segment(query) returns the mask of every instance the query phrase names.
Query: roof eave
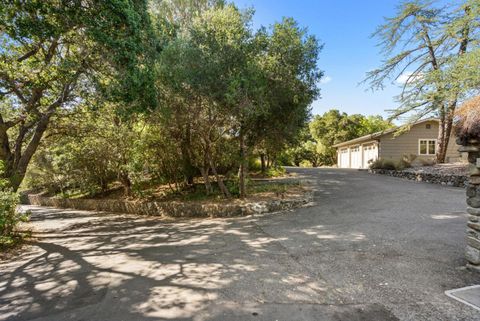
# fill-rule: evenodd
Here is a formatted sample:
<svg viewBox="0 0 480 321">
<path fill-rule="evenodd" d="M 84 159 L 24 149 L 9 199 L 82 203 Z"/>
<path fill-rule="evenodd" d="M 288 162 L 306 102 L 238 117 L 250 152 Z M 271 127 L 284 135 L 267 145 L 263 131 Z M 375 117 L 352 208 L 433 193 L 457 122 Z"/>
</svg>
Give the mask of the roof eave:
<svg viewBox="0 0 480 321">
<path fill-rule="evenodd" d="M 336 148 L 338 148 L 354 144 L 359 143 L 370 140 L 375 139 L 380 137 L 394 132 L 403 126 L 398 126 L 393 128 L 371 134 L 357 138 L 337 144 L 336 144 L 331 147 Z M 417 125 L 425 122 L 432 121 L 439 121 L 439 119 L 435 118 L 427 118 L 429 119 L 424 119 L 411 124 L 409 125 L 412 126 Z"/>
</svg>

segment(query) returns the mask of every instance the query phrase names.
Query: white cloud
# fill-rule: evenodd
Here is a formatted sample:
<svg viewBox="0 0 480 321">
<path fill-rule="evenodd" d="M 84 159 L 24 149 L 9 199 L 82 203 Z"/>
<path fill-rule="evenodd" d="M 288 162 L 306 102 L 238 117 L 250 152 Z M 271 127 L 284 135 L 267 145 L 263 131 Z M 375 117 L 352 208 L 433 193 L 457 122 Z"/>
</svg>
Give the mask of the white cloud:
<svg viewBox="0 0 480 321">
<path fill-rule="evenodd" d="M 320 81 L 321 84 L 326 84 L 332 81 L 332 77 L 331 77 L 327 75 L 327 76 L 322 77 Z"/>
<path fill-rule="evenodd" d="M 415 77 L 411 77 L 412 73 L 407 71 L 399 76 L 396 80 L 396 83 L 404 85 L 408 80 L 410 83 L 416 80 L 420 80 L 422 78 L 422 74 L 421 73 L 416 75 Z"/>
</svg>

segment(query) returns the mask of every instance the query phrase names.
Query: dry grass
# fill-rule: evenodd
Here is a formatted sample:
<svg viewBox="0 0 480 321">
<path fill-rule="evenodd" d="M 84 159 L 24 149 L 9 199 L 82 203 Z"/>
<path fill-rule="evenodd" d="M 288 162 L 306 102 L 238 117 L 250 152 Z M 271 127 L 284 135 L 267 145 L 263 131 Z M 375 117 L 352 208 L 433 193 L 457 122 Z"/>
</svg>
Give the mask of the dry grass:
<svg viewBox="0 0 480 321">
<path fill-rule="evenodd" d="M 480 139 L 480 95 L 471 99 L 466 102 L 456 111 L 455 120 L 455 128 L 456 134 L 458 138 L 465 142 L 471 139 Z"/>
</svg>

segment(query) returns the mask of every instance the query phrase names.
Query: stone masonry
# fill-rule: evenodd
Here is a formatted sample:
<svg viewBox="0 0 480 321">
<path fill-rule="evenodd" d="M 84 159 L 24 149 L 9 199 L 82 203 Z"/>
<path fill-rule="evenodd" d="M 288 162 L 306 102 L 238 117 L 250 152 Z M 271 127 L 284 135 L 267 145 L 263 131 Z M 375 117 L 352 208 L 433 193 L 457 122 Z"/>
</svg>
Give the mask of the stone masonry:
<svg viewBox="0 0 480 321">
<path fill-rule="evenodd" d="M 33 205 L 84 210 L 111 212 L 142 215 L 170 217 L 230 217 L 251 215 L 282 211 L 305 206 L 313 201 L 313 193 L 307 189 L 304 193 L 283 199 L 274 199 L 263 201 L 210 203 L 196 202 L 181 202 L 177 201 L 165 202 L 151 202 L 130 201 L 111 199 L 69 199 L 63 198 L 47 197 L 37 194 L 30 194 L 25 203 Z"/>
<path fill-rule="evenodd" d="M 460 148 L 460 152 L 468 152 L 468 157 L 470 174 L 470 178 L 466 189 L 468 209 L 467 210 L 469 217 L 467 225 L 467 246 L 466 251 L 467 267 L 476 270 L 480 271 L 480 141 L 471 139 L 465 145 Z"/>
</svg>

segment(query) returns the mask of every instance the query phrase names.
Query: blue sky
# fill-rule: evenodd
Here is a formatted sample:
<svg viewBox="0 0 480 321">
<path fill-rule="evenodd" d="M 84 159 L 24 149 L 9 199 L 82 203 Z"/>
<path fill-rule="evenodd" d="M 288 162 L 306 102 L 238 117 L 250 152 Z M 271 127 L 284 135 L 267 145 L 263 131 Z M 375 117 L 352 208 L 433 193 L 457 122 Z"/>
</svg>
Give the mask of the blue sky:
<svg viewBox="0 0 480 321">
<path fill-rule="evenodd" d="M 325 46 L 319 57 L 319 66 L 325 73 L 325 77 L 321 86 L 321 98 L 313 104 L 313 114 L 320 114 L 334 107 L 349 114 L 358 113 L 367 115 L 376 114 L 387 116 L 386 109 L 392 109 L 398 105 L 394 100 L 394 96 L 400 92 L 396 84 L 389 85 L 384 91 L 371 92 L 366 85 L 358 85 L 364 78 L 367 71 L 379 66 L 382 59 L 376 40 L 369 37 L 382 22 L 384 17 L 390 17 L 394 15 L 398 0 L 295 0 L 233 0 L 241 10 L 248 7 L 255 7 L 254 27 L 268 26 L 286 16 L 295 18 L 302 27 L 308 27 L 309 33 L 316 36 Z"/>
</svg>

